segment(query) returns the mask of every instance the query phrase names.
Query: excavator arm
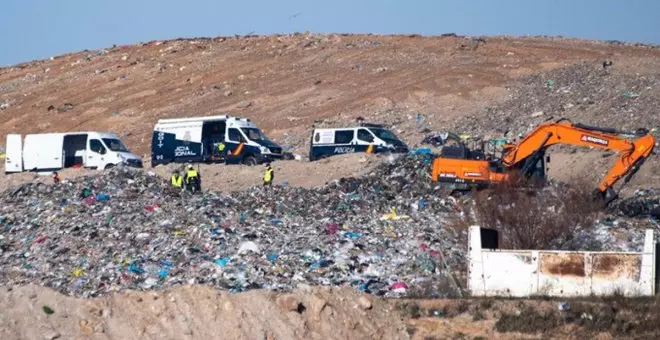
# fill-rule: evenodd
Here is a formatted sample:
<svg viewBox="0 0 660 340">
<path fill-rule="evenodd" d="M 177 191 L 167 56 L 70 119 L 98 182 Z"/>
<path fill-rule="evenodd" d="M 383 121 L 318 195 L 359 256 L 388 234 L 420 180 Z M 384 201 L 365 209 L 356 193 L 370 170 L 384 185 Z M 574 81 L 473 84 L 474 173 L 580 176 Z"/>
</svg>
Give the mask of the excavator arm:
<svg viewBox="0 0 660 340">
<path fill-rule="evenodd" d="M 619 135 L 625 133 L 611 129 L 592 127 L 580 124 L 564 123 L 560 120 L 554 123 L 545 124 L 538 127 L 507 152 L 502 159 L 503 165 L 508 168 L 520 168 L 525 175 L 535 165 L 539 157 L 543 157 L 544 152 L 547 147 L 557 144 L 569 145 L 617 151 L 620 155 L 616 162 L 599 185 L 598 190 L 604 195 L 612 190 L 612 186 L 624 176 L 627 183 L 652 152 L 656 142 L 652 135 L 644 134 L 633 142 Z"/>
</svg>

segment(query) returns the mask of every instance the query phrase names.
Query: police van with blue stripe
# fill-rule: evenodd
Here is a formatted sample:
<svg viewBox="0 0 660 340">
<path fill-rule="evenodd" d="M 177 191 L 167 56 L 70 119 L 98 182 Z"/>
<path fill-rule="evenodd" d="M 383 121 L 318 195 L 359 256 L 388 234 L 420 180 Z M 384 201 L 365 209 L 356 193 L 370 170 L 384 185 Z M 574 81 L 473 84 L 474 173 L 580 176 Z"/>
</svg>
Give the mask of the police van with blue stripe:
<svg viewBox="0 0 660 340">
<path fill-rule="evenodd" d="M 314 129 L 312 133 L 309 158 L 312 161 L 335 155 L 360 152 L 371 153 L 407 153 L 409 150 L 406 144 L 399 139 L 395 134 L 380 125 L 363 123 L 360 127 Z"/>
<path fill-rule="evenodd" d="M 170 163 L 199 162 L 255 165 L 261 163 L 273 161 L 282 158 L 282 148 L 264 136 L 260 129 L 248 119 L 225 116 L 214 116 L 172 119 L 160 119 L 155 126 L 152 137 L 152 166 Z"/>
</svg>

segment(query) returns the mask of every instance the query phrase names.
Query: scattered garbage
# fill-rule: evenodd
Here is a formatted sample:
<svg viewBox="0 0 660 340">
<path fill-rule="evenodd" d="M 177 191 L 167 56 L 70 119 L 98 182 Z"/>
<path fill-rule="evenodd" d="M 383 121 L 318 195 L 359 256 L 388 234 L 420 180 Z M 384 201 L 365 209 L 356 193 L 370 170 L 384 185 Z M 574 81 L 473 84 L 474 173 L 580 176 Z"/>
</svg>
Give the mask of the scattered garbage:
<svg viewBox="0 0 660 340">
<path fill-rule="evenodd" d="M 11 106 L 9 102 L 3 102 L 1 103 L 0 104 L 0 110 L 5 110 L 9 108 L 11 107 L 9 106 Z"/>
<path fill-rule="evenodd" d="M 59 185 L 27 184 L 0 195 L 0 266 L 11 272 L 0 276 L 0 285 L 40 284 L 74 296 L 95 297 L 127 289 L 142 290 L 157 289 L 184 284 L 207 284 L 234 292 L 257 288 L 288 291 L 301 283 L 316 285 L 351 286 L 371 294 L 386 296 L 403 296 L 411 284 L 444 276 L 443 271 L 463 265 L 465 243 L 459 234 L 444 228 L 445 218 L 454 212 L 456 202 L 440 197 L 428 175 L 431 156 L 410 154 L 385 163 L 363 178 L 344 178 L 317 189 L 276 186 L 266 189 L 259 187 L 231 194 L 207 193 L 193 196 L 169 188 L 167 181 L 154 174 L 121 166 L 93 176 L 67 181 Z M 443 253 L 449 268 L 442 266 L 430 256 Z M 443 289 L 437 296 L 454 296 L 452 289 Z M 426 251 L 419 250 L 424 243 Z"/>
<path fill-rule="evenodd" d="M 55 313 L 55 311 L 50 307 L 46 305 L 43 305 L 42 308 L 43 312 L 48 315 L 51 315 Z"/>
<path fill-rule="evenodd" d="M 549 80 L 544 83 L 544 86 L 550 89 L 550 90 L 554 90 L 555 86 L 555 82 L 553 80 Z"/>
<path fill-rule="evenodd" d="M 59 107 L 55 107 L 54 105 L 50 105 L 47 109 L 48 112 L 55 110 L 59 113 L 69 112 L 70 111 L 74 109 L 75 105 L 70 103 L 66 103 Z"/>
<path fill-rule="evenodd" d="M 430 136 L 425 137 L 422 141 L 421 144 L 430 145 L 437 147 L 442 146 L 445 144 L 448 137 L 448 133 L 438 135 Z"/>
<path fill-rule="evenodd" d="M 660 189 L 649 189 L 647 190 L 637 190 L 632 197 L 626 198 L 617 203 L 616 209 L 624 216 L 631 217 L 638 217 L 651 216 L 657 219 L 660 219 Z"/>
<path fill-rule="evenodd" d="M 622 95 L 627 99 L 634 99 L 639 97 L 640 95 L 637 93 L 627 91 Z"/>
<path fill-rule="evenodd" d="M 0 267 L 4 271 L 0 278 L 0 286 L 36 284 L 52 288 L 68 295 L 94 297 L 126 290 L 151 290 L 186 284 L 206 284 L 234 293 L 257 288 L 286 291 L 302 284 L 328 286 L 350 286 L 362 292 L 379 296 L 400 297 L 419 286 L 435 297 L 448 297 L 461 295 L 455 285 L 433 285 L 434 282 L 450 282 L 452 274 L 465 270 L 467 234 L 459 228 L 448 228 L 449 222 L 462 213 L 461 200 L 443 196 L 429 177 L 432 155 L 411 153 L 395 157 L 391 162 L 384 162 L 370 173 L 360 178 L 343 178 L 320 188 L 309 189 L 286 186 L 258 187 L 229 194 L 209 192 L 193 195 L 170 188 L 166 180 L 152 173 L 120 166 L 101 173 L 52 185 L 29 183 L 0 194 Z M 590 240 L 607 234 L 608 227 L 629 232 L 623 236 L 633 242 L 640 238 L 625 224 L 609 226 L 602 222 L 593 234 L 580 234 L 578 238 Z M 603 241 L 618 247 L 626 246 L 605 237 Z"/>
</svg>

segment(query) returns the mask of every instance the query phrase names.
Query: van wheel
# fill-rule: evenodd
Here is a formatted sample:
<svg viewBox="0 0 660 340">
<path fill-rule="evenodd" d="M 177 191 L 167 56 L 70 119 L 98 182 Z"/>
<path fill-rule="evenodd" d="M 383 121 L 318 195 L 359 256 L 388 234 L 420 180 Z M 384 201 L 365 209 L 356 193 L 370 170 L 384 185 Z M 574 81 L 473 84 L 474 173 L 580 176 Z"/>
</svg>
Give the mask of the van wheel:
<svg viewBox="0 0 660 340">
<path fill-rule="evenodd" d="M 245 157 L 243 161 L 243 164 L 250 166 L 254 166 L 257 165 L 257 161 L 255 157 L 249 156 L 250 157 Z"/>
<path fill-rule="evenodd" d="M 113 168 L 116 166 L 113 164 L 107 164 L 104 169 L 104 170 L 108 170 Z"/>
</svg>

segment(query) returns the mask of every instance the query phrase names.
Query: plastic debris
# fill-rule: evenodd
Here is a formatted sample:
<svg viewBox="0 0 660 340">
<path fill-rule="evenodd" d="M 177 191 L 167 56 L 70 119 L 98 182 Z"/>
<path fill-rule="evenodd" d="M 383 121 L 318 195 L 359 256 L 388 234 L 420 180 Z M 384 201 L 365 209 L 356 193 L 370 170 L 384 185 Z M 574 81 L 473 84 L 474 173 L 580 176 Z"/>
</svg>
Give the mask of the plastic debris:
<svg viewBox="0 0 660 340">
<path fill-rule="evenodd" d="M 54 314 L 55 312 L 52 308 L 46 305 L 43 305 L 42 307 L 42 311 L 43 310 L 45 314 L 50 315 Z"/>
<path fill-rule="evenodd" d="M 391 290 L 396 293 L 406 293 L 408 289 L 408 287 L 405 283 L 399 282 L 392 284 Z"/>
<path fill-rule="evenodd" d="M 544 83 L 545 87 L 550 88 L 548 89 L 554 90 L 555 84 L 556 83 L 552 80 L 549 80 Z"/>
<path fill-rule="evenodd" d="M 627 91 L 622 95 L 627 99 L 635 99 L 639 97 L 640 95 L 637 93 Z"/>
<path fill-rule="evenodd" d="M 259 246 L 255 243 L 251 241 L 248 241 L 243 243 L 239 246 L 238 253 L 239 254 L 244 254 L 250 252 L 256 253 L 259 254 L 260 250 Z"/>
</svg>

